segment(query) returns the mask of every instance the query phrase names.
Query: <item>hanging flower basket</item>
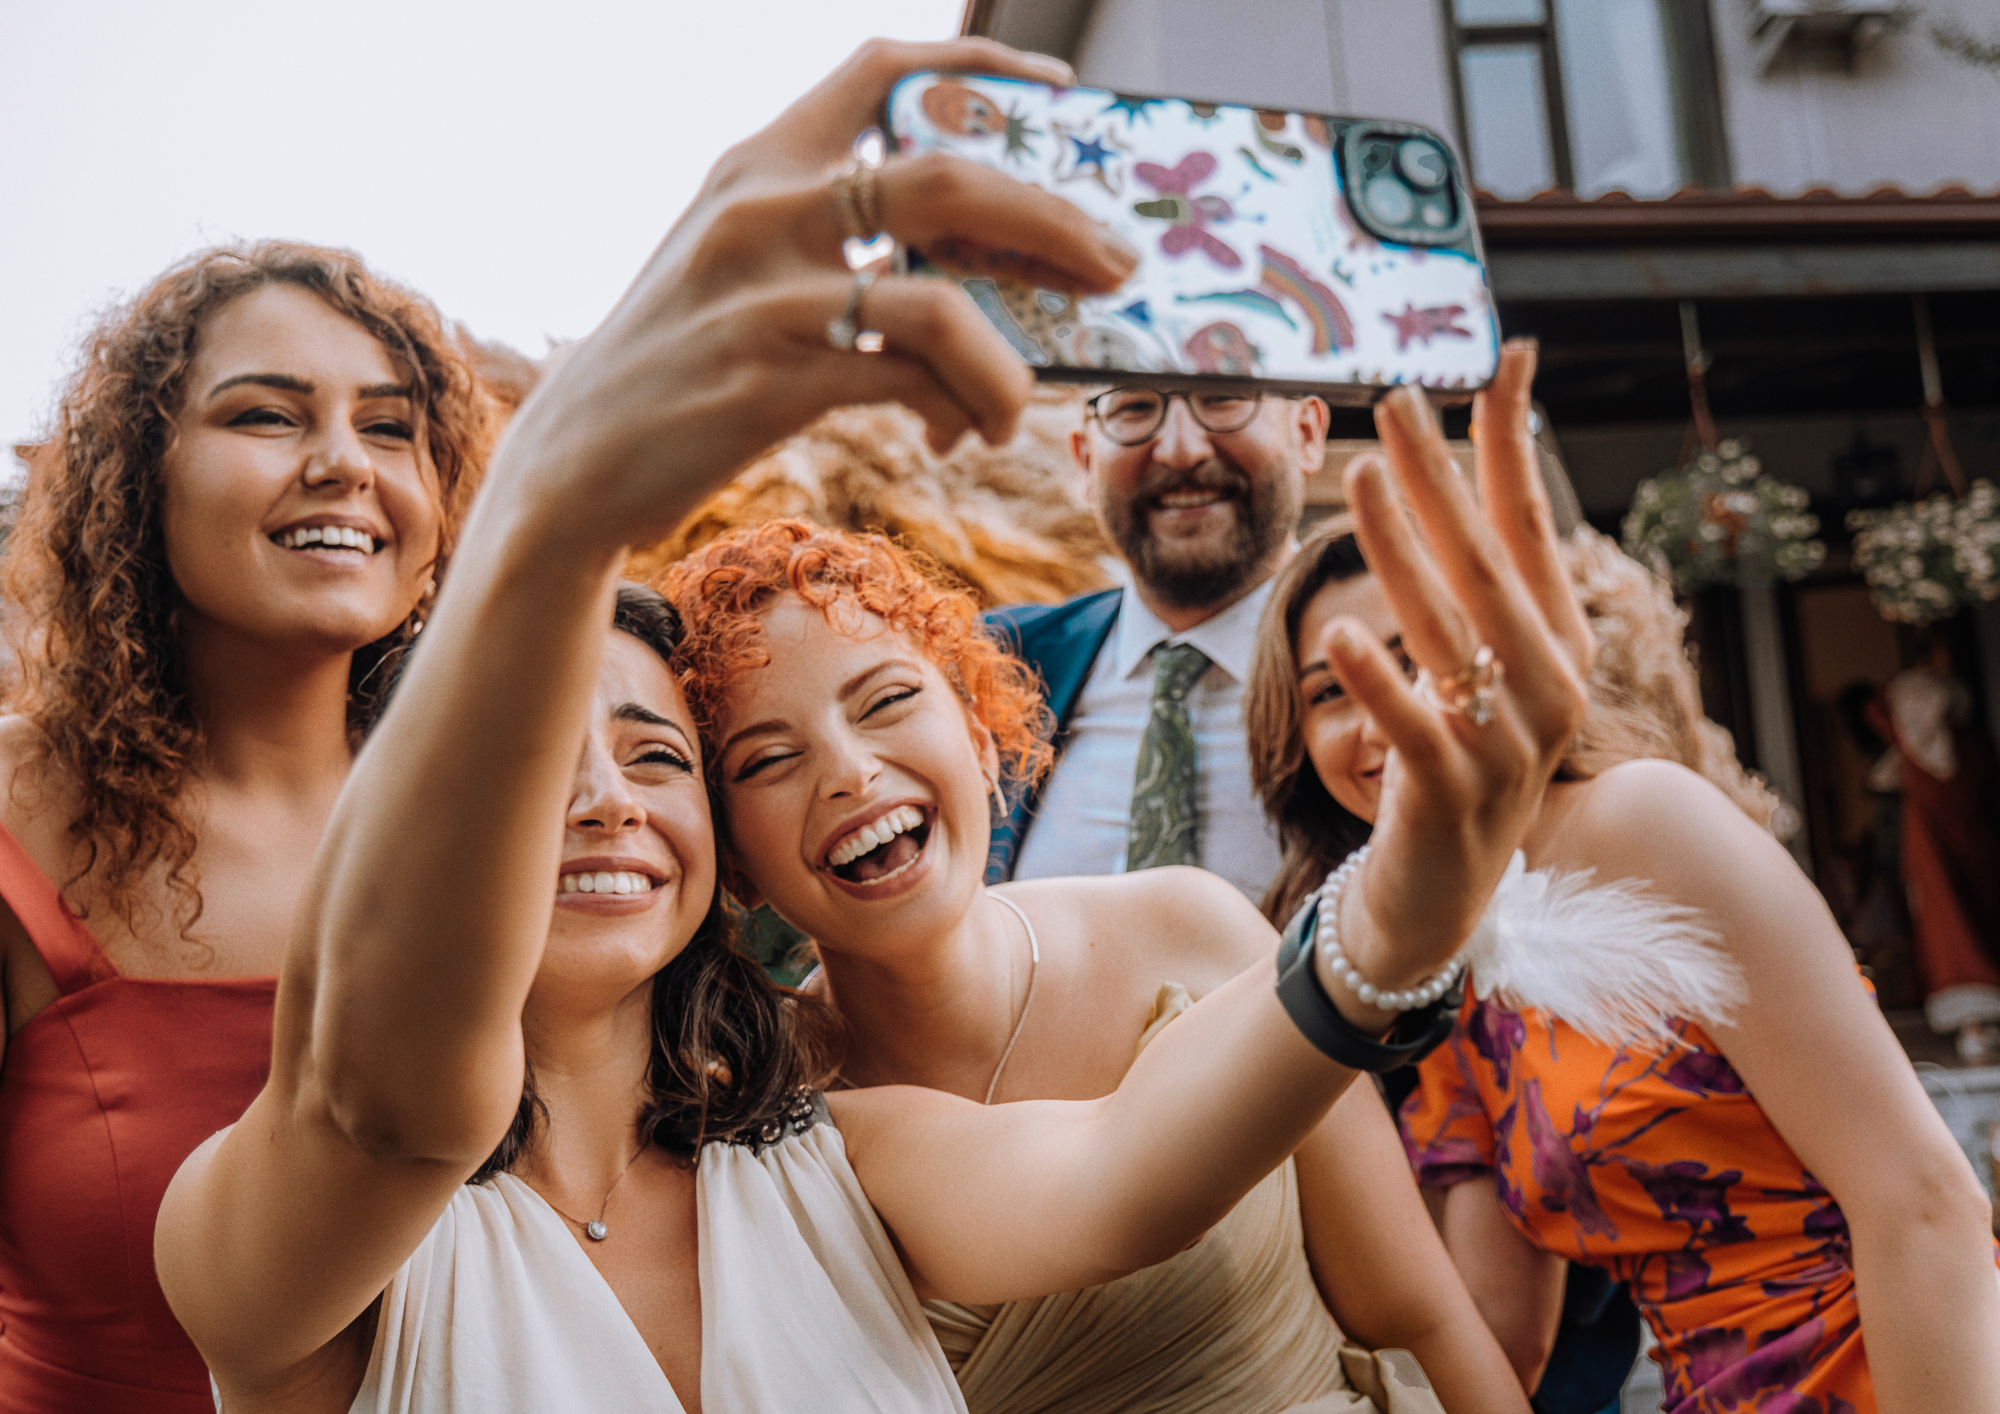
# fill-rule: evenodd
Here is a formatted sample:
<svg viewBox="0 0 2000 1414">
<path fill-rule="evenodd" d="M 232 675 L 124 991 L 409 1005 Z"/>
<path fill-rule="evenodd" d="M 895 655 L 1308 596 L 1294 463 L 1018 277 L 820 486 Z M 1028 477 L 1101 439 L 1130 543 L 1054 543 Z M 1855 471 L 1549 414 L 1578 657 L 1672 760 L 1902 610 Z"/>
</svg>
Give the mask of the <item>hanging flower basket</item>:
<svg viewBox="0 0 2000 1414">
<path fill-rule="evenodd" d="M 1891 621 L 1919 624 L 1951 616 L 1965 603 L 2000 598 L 2000 493 L 1989 480 L 1974 481 L 1963 501 L 1941 493 L 1917 503 L 1905 503 L 1883 510 L 1849 512 L 1848 527 L 1855 532 L 1853 551 L 1855 564 L 1864 574 L 1879 612 Z"/>
<path fill-rule="evenodd" d="M 1641 482 L 1622 526 L 1625 550 L 1685 591 L 1709 584 L 1737 585 L 1799 579 L 1818 567 L 1825 557 L 1825 545 L 1815 538 L 1820 520 L 1805 509 L 1810 498 L 1804 490 L 1761 473 L 1761 463 L 1741 440 L 1725 439 L 1712 450 L 1702 450 L 1683 468 Z"/>
</svg>

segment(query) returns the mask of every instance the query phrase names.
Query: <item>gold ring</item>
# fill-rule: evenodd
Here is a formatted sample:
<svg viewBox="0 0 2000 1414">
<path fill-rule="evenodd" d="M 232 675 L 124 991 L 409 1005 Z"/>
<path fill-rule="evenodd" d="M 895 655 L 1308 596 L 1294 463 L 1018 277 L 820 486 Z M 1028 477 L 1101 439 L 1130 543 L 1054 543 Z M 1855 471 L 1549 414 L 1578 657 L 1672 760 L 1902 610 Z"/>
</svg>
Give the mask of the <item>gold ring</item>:
<svg viewBox="0 0 2000 1414">
<path fill-rule="evenodd" d="M 1419 696 L 1435 708 L 1465 716 L 1475 725 L 1482 726 L 1490 722 L 1494 714 L 1497 688 L 1504 676 L 1504 665 L 1498 660 L 1490 646 L 1482 644 L 1477 650 L 1469 666 L 1450 678 L 1438 681 L 1426 670 L 1419 672 L 1416 685 Z"/>
<path fill-rule="evenodd" d="M 857 160 L 850 167 L 835 177 L 830 188 L 848 238 L 865 243 L 873 240 L 881 231 L 879 194 L 875 169 Z"/>
</svg>

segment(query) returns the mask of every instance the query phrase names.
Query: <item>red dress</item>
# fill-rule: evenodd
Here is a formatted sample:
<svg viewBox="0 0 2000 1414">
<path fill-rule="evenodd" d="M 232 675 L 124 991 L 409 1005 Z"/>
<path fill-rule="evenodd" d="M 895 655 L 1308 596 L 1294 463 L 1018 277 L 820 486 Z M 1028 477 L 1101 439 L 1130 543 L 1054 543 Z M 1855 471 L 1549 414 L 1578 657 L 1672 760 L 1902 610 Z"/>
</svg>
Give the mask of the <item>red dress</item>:
<svg viewBox="0 0 2000 1414">
<path fill-rule="evenodd" d="M 207 1369 L 168 1307 L 155 1276 L 152 1233 L 163 1192 L 185 1157 L 208 1136 L 236 1120 L 261 1088 L 269 1069 L 275 978 L 200 980 L 127 978 L 116 971 L 86 927 L 65 908 L 54 885 L 10 833 L 0 827 L 0 890 L 44 960 L 61 995 L 9 1039 L 0 1073 L 0 1414 L 213 1414 Z"/>
</svg>

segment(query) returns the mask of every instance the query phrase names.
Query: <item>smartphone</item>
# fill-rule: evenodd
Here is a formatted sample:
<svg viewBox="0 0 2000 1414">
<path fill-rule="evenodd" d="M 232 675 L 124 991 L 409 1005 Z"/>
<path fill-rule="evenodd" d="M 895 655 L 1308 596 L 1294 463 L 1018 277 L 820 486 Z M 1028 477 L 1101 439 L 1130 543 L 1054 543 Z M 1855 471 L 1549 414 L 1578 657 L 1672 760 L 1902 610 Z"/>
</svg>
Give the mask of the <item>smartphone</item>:
<svg viewBox="0 0 2000 1414">
<path fill-rule="evenodd" d="M 901 80 L 888 97 L 882 131 L 898 153 L 951 152 L 1064 197 L 1118 233 L 1143 254 L 1136 273 L 1113 295 L 1074 297 L 994 274 L 958 250 L 902 250 L 898 268 L 959 280 L 978 306 L 1045 380 L 1161 386 L 1241 385 L 1362 406 L 1394 385 L 1417 385 L 1449 403 L 1489 383 L 1497 367 L 1500 338 L 1468 189 L 1448 143 L 1419 125 L 1068 88 L 982 75 L 920 72 Z"/>
</svg>

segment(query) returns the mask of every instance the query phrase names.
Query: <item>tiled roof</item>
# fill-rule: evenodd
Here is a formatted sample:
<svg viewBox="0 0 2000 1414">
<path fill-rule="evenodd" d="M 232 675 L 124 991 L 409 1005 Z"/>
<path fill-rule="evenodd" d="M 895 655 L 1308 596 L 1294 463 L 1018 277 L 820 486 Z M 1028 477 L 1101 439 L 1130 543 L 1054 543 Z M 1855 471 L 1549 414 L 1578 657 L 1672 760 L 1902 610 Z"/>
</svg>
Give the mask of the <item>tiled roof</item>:
<svg viewBox="0 0 2000 1414">
<path fill-rule="evenodd" d="M 1755 186 L 1726 189 L 1686 188 L 1665 199 L 1641 200 L 1620 191 L 1586 199 L 1567 191 L 1549 190 L 1523 200 L 1502 200 L 1483 192 L 1475 193 L 1479 220 L 1487 245 L 1497 247 L 1608 240 L 1703 243 L 1768 240 L 1943 239 L 1987 239 L 2000 237 L 2000 189 L 1982 193 L 1947 184 L 1925 194 L 1885 185 L 1860 196 L 1819 188 L 1784 197 Z"/>
</svg>

